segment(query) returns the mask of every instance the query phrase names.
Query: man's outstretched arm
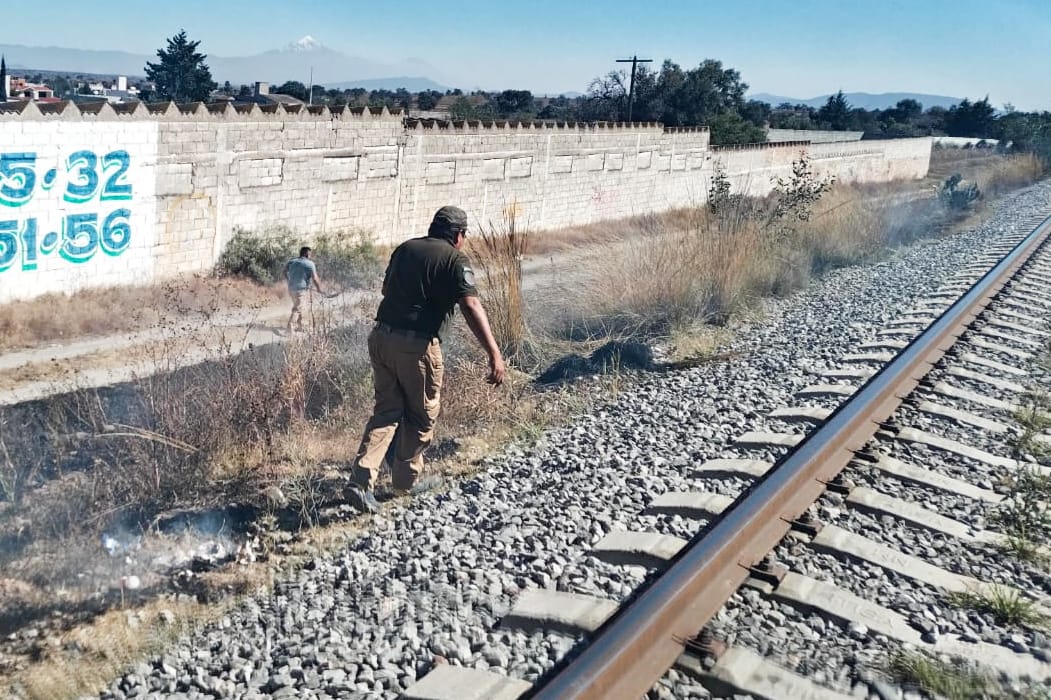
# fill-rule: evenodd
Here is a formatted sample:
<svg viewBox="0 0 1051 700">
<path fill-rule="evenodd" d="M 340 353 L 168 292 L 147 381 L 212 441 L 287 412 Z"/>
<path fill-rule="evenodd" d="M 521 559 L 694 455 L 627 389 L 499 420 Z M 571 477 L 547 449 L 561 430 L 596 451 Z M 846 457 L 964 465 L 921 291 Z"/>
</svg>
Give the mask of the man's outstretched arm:
<svg viewBox="0 0 1051 700">
<path fill-rule="evenodd" d="M 460 308 L 469 327 L 479 343 L 488 355 L 490 371 L 487 380 L 490 384 L 500 385 L 506 376 L 506 367 L 500 350 L 492 333 L 485 310 L 477 296 L 464 296 L 458 302 Z"/>
</svg>

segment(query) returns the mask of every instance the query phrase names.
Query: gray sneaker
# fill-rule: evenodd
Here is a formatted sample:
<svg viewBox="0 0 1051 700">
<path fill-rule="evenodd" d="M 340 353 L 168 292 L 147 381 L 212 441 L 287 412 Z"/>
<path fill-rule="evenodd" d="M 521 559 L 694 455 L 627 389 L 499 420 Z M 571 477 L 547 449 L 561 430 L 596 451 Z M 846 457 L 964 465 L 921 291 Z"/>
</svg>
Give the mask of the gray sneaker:
<svg viewBox="0 0 1051 700">
<path fill-rule="evenodd" d="M 345 496 L 349 504 L 360 512 L 372 514 L 379 512 L 380 507 L 372 491 L 363 489 L 357 486 L 349 486 L 345 492 Z"/>
</svg>

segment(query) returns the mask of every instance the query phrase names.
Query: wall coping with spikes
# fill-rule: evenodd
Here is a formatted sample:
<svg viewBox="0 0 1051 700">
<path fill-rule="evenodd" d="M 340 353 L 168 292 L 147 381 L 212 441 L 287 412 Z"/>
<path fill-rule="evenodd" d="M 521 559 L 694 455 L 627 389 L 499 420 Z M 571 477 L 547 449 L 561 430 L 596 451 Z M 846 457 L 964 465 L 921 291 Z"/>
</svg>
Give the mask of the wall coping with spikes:
<svg viewBox="0 0 1051 700">
<path fill-rule="evenodd" d="M 715 145 L 711 146 L 711 150 L 718 152 L 728 152 L 754 150 L 763 150 L 783 148 L 796 148 L 809 147 L 813 145 L 811 141 L 807 140 L 798 140 L 794 141 L 772 142 L 743 144 Z"/>
<path fill-rule="evenodd" d="M 173 102 L 143 103 L 74 102 L 40 103 L 29 101 L 0 102 L 0 123 L 8 121 L 125 121 L 194 122 L 301 121 L 324 121 L 343 120 L 399 122 L 409 131 L 447 133 L 488 133 L 504 131 L 547 131 L 603 133 L 656 132 L 671 134 L 689 134 L 708 133 L 708 127 L 666 127 L 658 122 L 585 122 L 440 120 L 409 117 L 401 110 L 361 108 L 273 104 L 272 105 L 221 103 L 206 104 L 201 102 L 178 104 Z"/>
<path fill-rule="evenodd" d="M 401 122 L 405 117 L 401 110 L 358 108 L 274 104 L 270 105 L 221 103 L 207 104 L 201 102 L 181 104 L 171 102 L 151 103 L 140 102 L 113 104 L 106 102 L 77 102 L 39 103 L 30 101 L 0 102 L 0 122 L 11 120 L 34 121 L 107 121 L 138 120 L 192 122 L 226 121 L 230 122 L 271 120 L 278 121 L 376 120 Z"/>
</svg>

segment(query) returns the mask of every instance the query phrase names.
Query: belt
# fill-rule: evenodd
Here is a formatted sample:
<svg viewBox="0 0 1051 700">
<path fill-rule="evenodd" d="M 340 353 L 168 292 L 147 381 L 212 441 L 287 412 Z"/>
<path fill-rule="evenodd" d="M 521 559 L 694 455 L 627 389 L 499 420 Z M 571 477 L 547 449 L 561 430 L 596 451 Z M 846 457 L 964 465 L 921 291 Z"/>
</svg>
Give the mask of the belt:
<svg viewBox="0 0 1051 700">
<path fill-rule="evenodd" d="M 373 329 L 393 335 L 398 335 L 427 340 L 433 339 L 436 335 L 414 330 L 395 328 L 383 322 L 376 322 Z"/>
</svg>

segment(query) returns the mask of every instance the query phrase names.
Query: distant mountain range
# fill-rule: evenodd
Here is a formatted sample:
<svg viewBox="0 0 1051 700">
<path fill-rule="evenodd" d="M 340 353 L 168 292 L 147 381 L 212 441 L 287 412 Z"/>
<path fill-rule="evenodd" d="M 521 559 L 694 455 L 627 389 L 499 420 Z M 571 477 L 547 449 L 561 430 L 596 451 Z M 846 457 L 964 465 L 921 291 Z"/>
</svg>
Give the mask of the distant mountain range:
<svg viewBox="0 0 1051 700">
<path fill-rule="evenodd" d="M 311 36 L 306 36 L 279 49 L 270 50 L 253 56 L 227 57 L 208 55 L 206 61 L 214 78 L 220 85 L 225 81 L 238 85 L 264 81 L 276 86 L 288 80 L 296 80 L 306 84 L 310 81 L 312 71 L 314 84 L 332 88 L 366 87 L 372 89 L 395 89 L 402 87 L 414 92 L 427 89 L 446 90 L 444 86 L 425 76 L 438 74 L 437 70 L 422 59 L 412 58 L 393 63 L 383 63 L 345 54 L 327 47 Z M 5 54 L 10 69 L 22 71 L 57 71 L 78 74 L 144 76 L 146 61 L 156 62 L 157 58 L 120 51 L 94 50 L 0 44 L 0 54 Z"/>
<path fill-rule="evenodd" d="M 924 110 L 935 106 L 942 107 L 947 109 L 959 103 L 961 98 L 938 95 L 915 93 L 887 93 L 875 94 L 860 92 L 844 93 L 844 97 L 851 106 L 868 110 L 887 109 L 894 106 L 903 99 L 912 99 L 922 103 Z M 763 101 L 775 106 L 783 103 L 800 104 L 817 108 L 823 106 L 831 95 L 823 95 L 816 97 L 804 99 L 774 95 L 766 93 L 750 94 L 747 99 Z"/>
</svg>

